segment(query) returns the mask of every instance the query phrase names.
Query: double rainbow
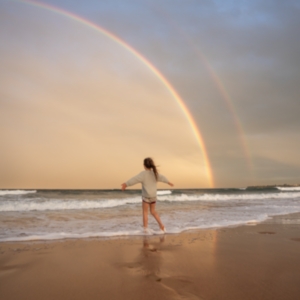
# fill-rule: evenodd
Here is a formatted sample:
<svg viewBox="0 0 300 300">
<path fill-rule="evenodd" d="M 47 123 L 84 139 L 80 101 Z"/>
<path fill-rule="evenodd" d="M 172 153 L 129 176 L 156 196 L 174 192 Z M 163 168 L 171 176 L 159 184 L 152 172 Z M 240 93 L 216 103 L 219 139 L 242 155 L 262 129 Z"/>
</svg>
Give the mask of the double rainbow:
<svg viewBox="0 0 300 300">
<path fill-rule="evenodd" d="M 63 16 L 78 22 L 104 35 L 123 47 L 125 49 L 131 53 L 145 65 L 149 68 L 164 85 L 176 101 L 180 107 L 187 119 L 189 123 L 193 133 L 197 141 L 202 152 L 207 177 L 210 187 L 214 187 L 214 183 L 212 171 L 206 148 L 200 131 L 198 128 L 196 123 L 184 102 L 174 88 L 161 72 L 149 61 L 142 55 L 132 47 L 115 35 L 103 28 L 77 15 L 54 6 L 45 3 L 28 0 L 13 0 L 11 1 L 22 3 L 44 9 Z"/>
</svg>

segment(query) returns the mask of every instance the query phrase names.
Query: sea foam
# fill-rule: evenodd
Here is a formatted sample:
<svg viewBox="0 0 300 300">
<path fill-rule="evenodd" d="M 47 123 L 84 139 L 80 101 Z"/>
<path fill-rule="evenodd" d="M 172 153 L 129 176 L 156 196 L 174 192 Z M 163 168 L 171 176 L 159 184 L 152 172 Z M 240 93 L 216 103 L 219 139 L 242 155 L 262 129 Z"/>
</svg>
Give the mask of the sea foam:
<svg viewBox="0 0 300 300">
<path fill-rule="evenodd" d="M 91 209 L 108 208 L 120 206 L 128 204 L 133 204 L 142 202 L 140 197 L 134 197 L 136 198 L 115 199 L 94 201 L 86 200 L 63 200 L 53 199 L 45 201 L 22 201 L 24 202 L 16 201 L 4 201 L 0 202 L 0 212 L 17 211 L 33 211 L 56 210 L 82 210 Z"/>
<path fill-rule="evenodd" d="M 35 190 L 0 190 L 0 196 L 9 195 L 20 195 L 34 193 L 38 192 Z"/>
<path fill-rule="evenodd" d="M 185 194 L 165 196 L 163 195 L 159 197 L 159 200 L 164 201 L 171 201 L 169 202 L 176 201 L 221 201 L 244 200 L 248 200 L 271 199 L 291 199 L 300 197 L 300 192 L 296 192 L 294 193 L 253 193 L 245 194 L 247 193 L 241 194 L 207 194 L 189 195 Z"/>
<path fill-rule="evenodd" d="M 300 187 L 275 187 L 279 190 L 284 191 L 300 191 Z"/>
<path fill-rule="evenodd" d="M 0 197 L 0 215 L 1 219 L 0 236 L 0 242 L 12 241 L 41 240 L 127 236 L 144 235 L 142 228 L 141 197 L 141 191 L 107 191 L 95 190 L 79 191 L 45 190 L 31 191 L 25 190 L 26 193 L 33 192 L 33 194 L 24 195 L 16 194 L 8 194 Z M 167 229 L 167 234 L 175 234 L 188 230 L 234 226 L 245 224 L 256 224 L 274 216 L 300 212 L 300 191 L 268 189 L 257 191 L 237 191 L 237 189 L 223 190 L 158 190 L 158 211 Z M 159 228 L 154 218 L 149 217 L 150 235 L 159 234 Z M 300 217 L 293 219 L 294 224 L 300 224 Z"/>
<path fill-rule="evenodd" d="M 157 195 L 167 195 L 172 194 L 172 191 L 168 190 L 158 190 L 157 193 Z"/>
<path fill-rule="evenodd" d="M 141 197 L 130 197 L 132 198 L 116 199 L 86 200 L 52 199 L 44 200 L 38 198 L 34 200 L 18 201 L 20 200 L 8 200 L 0 202 L 0 212 L 27 211 L 44 211 L 48 210 L 52 211 L 57 210 L 78 210 L 101 209 L 117 207 L 132 204 L 141 204 Z M 190 202 L 194 201 L 215 202 L 219 202 L 253 200 L 291 199 L 298 199 L 300 196 L 300 192 L 291 192 L 287 193 L 264 193 L 258 194 L 254 193 L 250 194 L 205 194 L 199 195 L 195 194 L 190 195 L 184 194 L 173 195 L 173 194 L 158 195 L 158 201 L 171 202 Z"/>
</svg>

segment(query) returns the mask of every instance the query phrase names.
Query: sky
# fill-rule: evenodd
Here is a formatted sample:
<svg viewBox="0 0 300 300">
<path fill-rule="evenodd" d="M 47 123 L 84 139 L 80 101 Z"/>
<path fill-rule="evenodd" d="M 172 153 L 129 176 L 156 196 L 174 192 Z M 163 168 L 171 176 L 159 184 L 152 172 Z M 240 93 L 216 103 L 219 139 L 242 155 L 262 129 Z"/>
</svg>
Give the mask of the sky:
<svg viewBox="0 0 300 300">
<path fill-rule="evenodd" d="M 141 171 L 143 159 L 150 155 L 159 166 L 159 171 L 175 184 L 175 188 L 243 187 L 251 185 L 300 184 L 300 117 L 300 35 L 300 5 L 298 1 L 261 0 L 229 1 L 188 0 L 184 1 L 126 0 L 95 1 L 57 0 L 40 2 L 0 0 L 0 131 L 1 145 L 0 168 L 0 188 L 89 188 L 93 189 L 120 188 L 120 184 Z"/>
</svg>

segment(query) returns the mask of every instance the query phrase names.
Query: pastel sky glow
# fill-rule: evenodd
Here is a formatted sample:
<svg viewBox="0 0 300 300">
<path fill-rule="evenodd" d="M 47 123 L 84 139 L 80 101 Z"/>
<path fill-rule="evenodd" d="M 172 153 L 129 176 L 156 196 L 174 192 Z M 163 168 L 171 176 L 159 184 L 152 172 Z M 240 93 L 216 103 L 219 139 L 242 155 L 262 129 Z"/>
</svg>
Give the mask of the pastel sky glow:
<svg viewBox="0 0 300 300">
<path fill-rule="evenodd" d="M 238 187 L 257 184 L 300 184 L 300 159 L 299 148 L 300 112 L 299 87 L 300 71 L 299 4 L 295 1 L 137 1 L 130 0 L 94 1 L 43 1 L 44 8 L 21 1 L 0 0 L 0 129 L 1 145 L 0 168 L 0 188 L 119 188 L 121 183 L 142 170 L 142 159 L 147 156 L 152 156 L 160 167 L 160 171 L 175 183 L 175 188 Z M 133 52 L 112 38 L 88 26 L 88 22 L 102 28 L 131 47 Z M 178 99 L 172 94 L 171 89 L 178 93 Z M 149 61 L 148 65 L 138 55 Z M 49 4 L 54 10 L 46 9 Z"/>
</svg>

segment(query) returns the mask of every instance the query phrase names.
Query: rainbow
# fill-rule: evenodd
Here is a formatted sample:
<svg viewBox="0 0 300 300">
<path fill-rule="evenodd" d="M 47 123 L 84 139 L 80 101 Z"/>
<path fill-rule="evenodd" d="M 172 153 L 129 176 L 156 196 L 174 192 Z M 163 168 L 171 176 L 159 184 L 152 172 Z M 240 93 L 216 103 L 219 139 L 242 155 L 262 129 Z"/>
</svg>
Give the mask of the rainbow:
<svg viewBox="0 0 300 300">
<path fill-rule="evenodd" d="M 209 73 L 215 84 L 216 85 L 219 92 L 226 104 L 230 112 L 233 117 L 233 121 L 235 125 L 240 141 L 247 163 L 248 168 L 252 173 L 253 167 L 251 156 L 248 147 L 243 128 L 239 119 L 237 116 L 237 114 L 231 98 L 225 87 L 223 83 L 212 67 L 208 62 L 203 53 L 202 53 L 197 49 L 194 50 L 201 59 Z"/>
<path fill-rule="evenodd" d="M 11 1 L 22 3 L 44 9 L 69 18 L 73 20 L 81 23 L 89 27 L 89 28 L 97 31 L 114 41 L 121 46 L 131 53 L 152 71 L 156 76 L 164 85 L 175 99 L 178 104 L 186 117 L 189 123 L 193 133 L 202 152 L 204 162 L 207 176 L 210 187 L 214 187 L 214 181 L 213 177 L 212 170 L 205 145 L 200 131 L 190 112 L 184 102 L 176 91 L 173 87 L 160 71 L 143 56 L 136 50 L 121 39 L 105 29 L 79 16 L 64 10 L 51 5 L 40 2 L 29 0 L 13 0 Z"/>
<path fill-rule="evenodd" d="M 195 42 L 172 20 L 166 11 L 163 11 L 152 3 L 151 8 L 157 13 L 162 15 L 163 17 L 169 24 L 185 41 L 189 46 L 189 47 L 193 49 L 196 55 L 200 58 L 213 81 L 219 93 L 223 99 L 226 105 L 232 116 L 233 120 L 240 142 L 241 146 L 243 150 L 244 156 L 246 159 L 247 164 L 252 176 L 253 169 L 253 165 L 250 152 L 247 143 L 242 125 L 239 119 L 234 106 L 231 98 L 219 76 L 218 76 L 216 72 L 208 61 L 208 60 L 203 53 L 195 44 Z"/>
</svg>

